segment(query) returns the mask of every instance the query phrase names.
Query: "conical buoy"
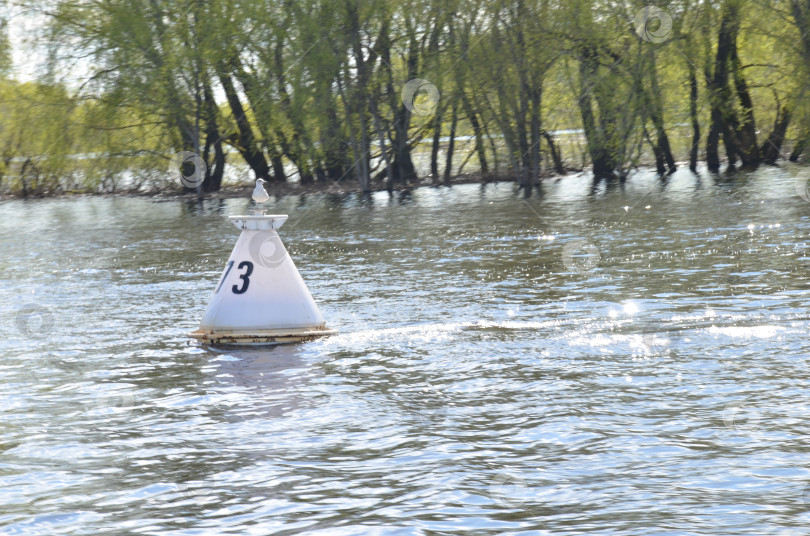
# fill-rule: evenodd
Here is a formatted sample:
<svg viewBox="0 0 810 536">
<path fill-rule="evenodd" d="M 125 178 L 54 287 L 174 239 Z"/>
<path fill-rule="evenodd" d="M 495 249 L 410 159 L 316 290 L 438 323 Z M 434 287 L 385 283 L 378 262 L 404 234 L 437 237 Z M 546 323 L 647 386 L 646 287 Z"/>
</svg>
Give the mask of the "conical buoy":
<svg viewBox="0 0 810 536">
<path fill-rule="evenodd" d="M 233 216 L 229 218 L 241 231 L 198 329 L 188 335 L 207 343 L 218 344 L 274 344 L 298 342 L 337 333 L 326 327 L 325 320 L 276 231 L 287 221 L 288 215 L 252 215 L 248 216 Z"/>
</svg>

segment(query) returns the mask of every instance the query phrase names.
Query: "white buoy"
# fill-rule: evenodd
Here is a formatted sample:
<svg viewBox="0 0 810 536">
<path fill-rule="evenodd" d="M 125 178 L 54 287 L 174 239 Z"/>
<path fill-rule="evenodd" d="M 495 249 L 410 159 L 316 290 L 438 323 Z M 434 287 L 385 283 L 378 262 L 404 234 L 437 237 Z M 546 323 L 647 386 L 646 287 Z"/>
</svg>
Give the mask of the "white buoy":
<svg viewBox="0 0 810 536">
<path fill-rule="evenodd" d="M 326 328 L 325 321 L 276 230 L 287 220 L 288 215 L 253 215 L 249 216 L 233 216 L 229 218 L 242 231 L 231 254 L 198 329 L 188 335 L 202 341 L 215 344 L 273 344 L 298 342 L 336 333 L 336 330 Z M 258 191 L 265 192 L 258 179 L 254 193 L 254 201 Z"/>
</svg>

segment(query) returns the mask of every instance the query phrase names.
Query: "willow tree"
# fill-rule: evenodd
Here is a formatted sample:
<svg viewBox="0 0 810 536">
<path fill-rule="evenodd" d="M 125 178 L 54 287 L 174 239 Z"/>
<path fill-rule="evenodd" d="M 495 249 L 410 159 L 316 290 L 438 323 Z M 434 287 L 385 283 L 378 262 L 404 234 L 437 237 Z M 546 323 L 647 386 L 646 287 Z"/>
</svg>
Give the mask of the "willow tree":
<svg viewBox="0 0 810 536">
<path fill-rule="evenodd" d="M 11 49 L 7 31 L 7 21 L 4 15 L 0 15 L 0 84 L 6 85 L 6 79 L 10 72 L 12 66 Z M 4 139 L 5 121 L 0 120 L 0 187 L 2 187 L 4 178 L 8 171 L 11 161 L 11 152 L 7 147 L 7 141 Z M 0 107 L 4 106 L 3 100 L 0 100 Z"/>
<path fill-rule="evenodd" d="M 559 55 L 554 46 L 559 34 L 554 27 L 554 7 L 547 1 L 532 3 L 521 0 L 496 3 L 491 13 L 492 24 L 487 43 L 491 67 L 487 79 L 488 89 L 496 99 L 497 105 L 490 108 L 492 118 L 503 135 L 517 183 L 528 194 L 535 185 L 539 185 L 541 157 L 541 143 L 544 135 L 542 111 L 543 107 L 543 88 L 546 75 Z M 510 61 L 497 61 L 507 57 Z"/>
<path fill-rule="evenodd" d="M 568 5 L 567 20 L 576 19 L 581 23 L 577 31 L 567 30 L 566 37 L 570 51 L 578 66 L 578 78 L 576 82 L 577 101 L 595 180 L 619 178 L 624 179 L 635 164 L 642 140 L 639 129 L 643 106 L 641 78 L 634 73 L 634 64 L 643 56 L 636 36 L 629 33 L 633 30 L 626 14 L 607 9 L 598 2 L 579 0 Z"/>
<path fill-rule="evenodd" d="M 208 21 L 197 2 L 178 0 L 149 0 L 141 1 L 117 0 L 101 3 L 85 0 L 58 0 L 54 2 L 31 0 L 29 5 L 47 18 L 49 44 L 58 69 L 69 67 L 88 73 L 81 86 L 83 99 L 96 99 L 127 111 L 130 119 L 137 117 L 145 124 L 153 124 L 157 117 L 163 126 L 162 147 L 140 147 L 144 150 L 162 153 L 168 164 L 170 153 L 184 150 L 207 155 L 210 148 L 215 147 L 215 158 L 206 162 L 203 189 L 218 189 L 224 166 L 222 139 L 216 124 L 217 108 L 210 76 L 209 59 L 217 56 L 220 47 L 204 48 L 211 43 Z M 142 144 L 137 128 L 133 128 L 132 145 Z"/>
<path fill-rule="evenodd" d="M 12 65 L 11 47 L 8 34 L 8 23 L 5 14 L 0 14 L 0 79 L 6 78 L 10 73 Z"/>
<path fill-rule="evenodd" d="M 709 94 L 711 110 L 710 126 L 707 138 L 707 164 L 709 171 L 717 172 L 720 166 L 718 144 L 721 134 L 726 150 L 729 167 L 733 168 L 739 159 L 745 168 L 756 168 L 760 162 L 759 150 L 753 104 L 739 56 L 738 39 L 741 20 L 741 0 L 725 0 L 721 7 L 721 19 L 717 37 L 717 44 L 713 72 L 709 81 Z"/>
<path fill-rule="evenodd" d="M 77 150 L 78 122 L 75 114 L 77 106 L 76 102 L 63 87 L 35 82 L 20 83 L 9 80 L 0 81 L 0 151 L 3 163 L 0 169 L 3 173 L 6 188 L 23 196 L 38 196 L 56 194 L 72 189 L 71 175 L 76 171 L 76 160 L 73 156 Z"/>
<path fill-rule="evenodd" d="M 801 81 L 795 92 L 796 98 L 793 104 L 793 109 L 797 112 L 799 123 L 796 142 L 789 158 L 792 162 L 798 160 L 810 143 L 810 108 L 807 97 L 807 89 L 810 79 L 810 0 L 788 0 L 787 5 L 787 11 L 790 15 L 786 18 L 791 21 L 796 31 L 792 39 L 784 40 L 790 43 L 794 43 L 796 55 L 799 60 L 794 63 L 797 67 L 794 72 L 794 79 Z"/>
</svg>

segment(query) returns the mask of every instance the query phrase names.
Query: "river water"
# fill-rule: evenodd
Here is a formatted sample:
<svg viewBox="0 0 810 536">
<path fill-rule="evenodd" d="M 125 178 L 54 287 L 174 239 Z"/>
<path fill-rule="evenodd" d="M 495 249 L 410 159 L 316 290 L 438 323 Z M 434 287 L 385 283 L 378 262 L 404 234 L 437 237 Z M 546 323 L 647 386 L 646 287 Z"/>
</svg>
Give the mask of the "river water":
<svg viewBox="0 0 810 536">
<path fill-rule="evenodd" d="M 802 534 L 810 521 L 810 446 L 808 442 L 810 203 L 797 194 L 796 178 L 810 173 L 788 166 L 728 178 L 679 172 L 666 182 L 641 172 L 622 187 L 591 189 L 587 175 L 545 182 L 543 197 L 522 198 L 510 184 L 416 190 L 406 195 L 284 197 L 271 210 L 291 216 L 280 233 L 328 322 L 341 334 L 314 342 L 265 349 L 205 348 L 185 337 L 197 326 L 239 231 L 225 218 L 251 210 L 247 199 L 194 203 L 136 198 L 84 198 L 2 202 L 0 213 L 0 535 L 450 534 Z"/>
</svg>

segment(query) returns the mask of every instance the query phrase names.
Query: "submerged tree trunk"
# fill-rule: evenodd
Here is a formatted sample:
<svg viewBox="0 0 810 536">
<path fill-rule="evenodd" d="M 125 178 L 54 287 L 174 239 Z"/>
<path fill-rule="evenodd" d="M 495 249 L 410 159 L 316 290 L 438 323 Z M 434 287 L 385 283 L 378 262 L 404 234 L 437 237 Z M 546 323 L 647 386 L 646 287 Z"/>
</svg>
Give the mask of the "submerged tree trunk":
<svg viewBox="0 0 810 536">
<path fill-rule="evenodd" d="M 554 167 L 555 173 L 559 175 L 566 175 L 566 171 L 562 160 L 559 152 L 550 133 L 544 130 L 543 129 L 542 134 L 548 144 L 552 159 Z"/>
<path fill-rule="evenodd" d="M 805 75 L 810 74 L 810 0 L 790 0 L 791 11 L 797 31 L 800 37 L 800 48 L 802 56 L 804 60 L 804 67 Z M 799 137 L 789 157 L 790 162 L 797 162 L 810 142 L 810 125 L 807 124 L 807 117 L 799 119 L 802 124 Z"/>
<path fill-rule="evenodd" d="M 271 161 L 273 169 L 274 180 L 278 182 L 286 182 L 287 178 L 282 159 L 282 155 L 277 151 L 271 154 Z"/>
<path fill-rule="evenodd" d="M 464 106 L 465 114 L 473 127 L 475 150 L 478 159 L 481 172 L 484 177 L 487 177 L 489 173 L 488 164 L 486 156 L 486 152 L 484 146 L 484 137 L 478 116 L 471 106 L 469 99 L 465 96 L 462 97 L 462 105 Z"/>
<path fill-rule="evenodd" d="M 221 65 L 217 73 L 238 128 L 238 134 L 233 144 L 259 179 L 269 180 L 269 167 L 265 158 L 257 144 L 251 126 L 229 74 Z"/>
<path fill-rule="evenodd" d="M 697 171 L 697 165 L 699 154 L 699 146 L 701 134 L 700 129 L 700 123 L 698 117 L 698 84 L 694 66 L 691 62 L 687 62 L 689 67 L 689 73 L 690 95 L 689 99 L 691 124 L 692 128 L 692 141 L 689 160 L 689 168 L 693 173 Z"/>
<path fill-rule="evenodd" d="M 530 91 L 531 116 L 530 117 L 530 140 L 531 148 L 530 157 L 531 171 L 531 184 L 537 186 L 538 190 L 540 189 L 540 168 L 541 158 L 540 154 L 541 136 L 541 116 L 542 88 L 535 86 Z"/>
<path fill-rule="evenodd" d="M 663 177 L 666 174 L 665 159 L 663 152 L 658 143 L 654 142 L 653 141 L 645 125 L 642 128 L 644 136 L 650 145 L 654 155 L 656 170 L 659 176 Z"/>
<path fill-rule="evenodd" d="M 753 104 L 738 55 L 737 42 L 735 33 L 731 54 L 731 66 L 735 88 L 742 115 L 742 120 L 737 133 L 739 153 L 743 166 L 750 168 L 756 168 L 760 162 L 760 153 L 757 139 L 757 135 Z"/>
<path fill-rule="evenodd" d="M 337 111 L 337 104 L 335 98 L 330 92 L 330 88 L 334 80 L 333 78 L 327 86 L 321 89 L 322 100 L 325 101 L 324 120 L 325 124 L 320 137 L 323 156 L 323 165 L 326 178 L 332 181 L 337 182 L 343 178 L 350 163 L 346 153 L 346 144 Z"/>
<path fill-rule="evenodd" d="M 452 161 L 454 154 L 455 142 L 458 114 L 458 109 L 457 100 L 454 100 L 453 103 L 451 115 L 451 124 L 448 143 L 448 148 L 446 158 L 446 163 L 444 171 L 443 181 L 444 185 L 449 183 L 452 169 Z"/>
<path fill-rule="evenodd" d="M 377 132 L 380 146 L 381 156 L 385 164 L 385 172 L 387 179 L 387 190 L 391 193 L 394 189 L 392 168 L 386 145 L 385 133 L 382 126 L 382 122 L 380 118 L 375 99 L 371 98 L 370 101 L 371 112 L 374 120 L 375 128 Z"/>
<path fill-rule="evenodd" d="M 735 0 L 727 0 L 723 3 L 715 64 L 715 69 L 709 85 L 711 116 L 709 135 L 707 139 L 707 165 L 713 173 L 719 170 L 718 142 L 721 132 L 729 163 L 729 168 L 733 170 L 738 156 L 744 167 L 755 168 L 760 163 L 759 150 L 757 143 L 753 106 L 737 53 L 737 37 L 740 26 L 739 6 Z M 738 118 L 734 103 L 737 102 L 742 112 L 742 119 Z M 729 82 L 730 75 L 734 83 L 734 92 Z"/>
<path fill-rule="evenodd" d="M 674 173 L 677 169 L 670 145 L 669 139 L 664 126 L 664 107 L 662 101 L 661 92 L 658 82 L 658 77 L 655 53 L 653 47 L 647 47 L 646 61 L 644 66 L 649 78 L 649 91 L 644 87 L 643 76 L 638 77 L 637 88 L 642 94 L 649 119 L 655 130 L 656 139 L 653 149 L 656 159 L 657 168 L 659 175 Z"/>
<path fill-rule="evenodd" d="M 275 67 L 280 71 L 276 79 L 276 86 L 279 96 L 279 103 L 281 108 L 285 113 L 292 127 L 291 132 L 291 141 L 287 142 L 285 152 L 288 157 L 299 170 L 299 183 L 304 184 L 310 184 L 314 182 L 313 171 L 313 163 L 309 152 L 313 145 L 307 129 L 304 124 L 302 115 L 299 110 L 293 107 L 293 103 L 287 88 L 288 84 L 286 75 L 287 71 L 284 67 L 283 50 L 286 43 L 282 35 L 276 42 L 274 49 Z"/>
<path fill-rule="evenodd" d="M 389 105 L 393 113 L 393 119 L 392 123 L 393 131 L 392 143 L 393 147 L 393 160 L 392 164 L 393 180 L 406 183 L 413 181 L 418 178 L 411 156 L 409 135 L 412 113 L 401 100 L 400 93 L 394 90 L 394 81 L 391 67 L 390 54 L 391 43 L 388 37 L 388 29 L 387 22 L 384 22 L 381 30 L 379 42 L 379 54 L 381 58 L 381 69 L 386 70 L 386 87 L 389 98 Z M 408 53 L 406 64 L 408 80 L 418 78 L 419 56 L 419 49 L 418 42 L 414 29 L 409 27 Z"/>
<path fill-rule="evenodd" d="M 442 127 L 443 106 L 438 106 L 434 119 L 434 132 L 431 150 L 430 168 L 431 170 L 431 180 L 433 184 L 437 184 L 439 181 L 439 172 L 438 157 L 440 149 L 440 142 Z"/>
<path fill-rule="evenodd" d="M 596 181 L 603 179 L 616 179 L 615 168 L 615 163 L 606 143 L 606 133 L 596 124 L 591 97 L 592 87 L 598 77 L 597 68 L 598 64 L 594 56 L 594 52 L 586 50 L 580 60 L 580 94 L 578 102 L 589 154 L 593 169 L 593 174 Z"/>
<path fill-rule="evenodd" d="M 789 162 L 797 162 L 808 145 L 810 145 L 810 133 L 804 132 L 798 140 L 791 153 L 789 157 Z"/>
<path fill-rule="evenodd" d="M 213 145 L 214 151 L 213 166 L 208 166 L 202 185 L 202 190 L 205 192 L 219 191 L 224 173 L 225 162 L 225 158 L 222 146 L 222 138 L 217 127 L 216 117 L 217 109 L 214 97 L 210 85 L 206 79 L 203 86 L 204 106 L 206 133 L 206 138 L 205 147 L 202 158 L 208 164 L 210 155 L 210 149 Z"/>
<path fill-rule="evenodd" d="M 350 120 L 349 125 L 350 144 L 354 158 L 353 166 L 354 176 L 365 194 L 370 191 L 370 182 L 367 170 L 361 165 L 361 161 L 364 160 L 364 155 L 362 155 L 356 131 L 355 125 Z M 344 99 L 347 117 L 351 117 L 349 105 L 346 99 Z"/>
<path fill-rule="evenodd" d="M 781 155 L 781 149 L 784 142 L 791 115 L 787 106 L 783 106 L 778 109 L 774 124 L 773 129 L 766 140 L 763 144 L 760 150 L 763 162 L 772 165 L 778 160 Z"/>
<path fill-rule="evenodd" d="M 709 83 L 710 123 L 706 149 L 707 155 L 707 166 L 710 172 L 718 172 L 720 168 L 719 147 L 720 136 L 728 131 L 727 122 L 731 113 L 730 107 L 731 93 L 728 82 L 728 65 L 731 52 L 733 36 L 736 31 L 734 12 L 727 0 L 723 7 L 721 24 L 718 34 L 718 42 L 714 65 L 714 71 Z M 726 138 L 727 153 L 732 158 L 734 150 L 728 150 L 730 140 Z"/>
</svg>

